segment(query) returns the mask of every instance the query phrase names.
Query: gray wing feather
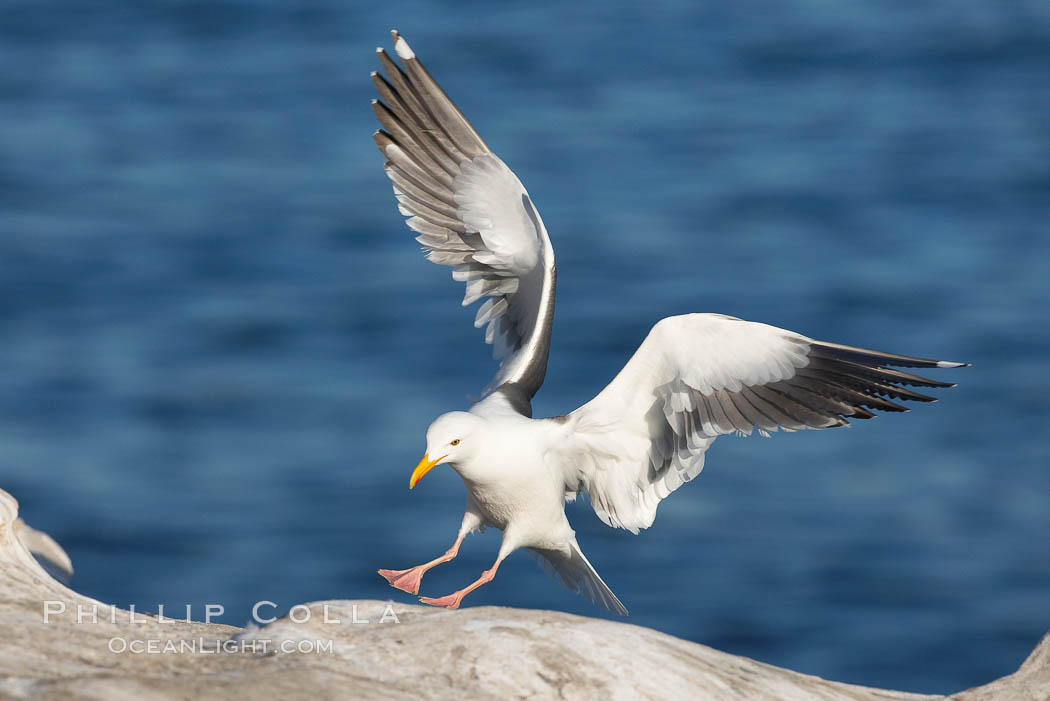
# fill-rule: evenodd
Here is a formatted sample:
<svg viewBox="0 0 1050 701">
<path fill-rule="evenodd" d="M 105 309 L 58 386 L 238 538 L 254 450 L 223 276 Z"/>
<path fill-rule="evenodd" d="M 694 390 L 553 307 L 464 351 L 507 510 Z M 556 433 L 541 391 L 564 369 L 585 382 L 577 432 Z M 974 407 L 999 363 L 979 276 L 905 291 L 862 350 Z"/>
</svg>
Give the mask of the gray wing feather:
<svg viewBox="0 0 1050 701">
<path fill-rule="evenodd" d="M 912 367 L 959 367 L 966 365 L 885 353 L 847 346 L 813 341 L 810 346 L 808 365 L 796 369 L 794 377 L 763 385 L 742 385 L 738 391 L 720 388 L 705 394 L 680 381 L 671 389 L 657 396 L 654 405 L 662 408 L 666 420 L 662 429 L 652 436 L 650 484 L 663 483 L 659 491 L 671 492 L 698 472 L 696 458 L 716 436 L 733 433 L 748 435 L 755 429 L 766 435 L 777 430 L 816 429 L 848 425 L 848 419 L 868 419 L 876 416 L 869 409 L 893 412 L 907 412 L 906 408 L 879 395 L 889 395 L 901 400 L 932 402 L 934 398 L 904 389 L 904 384 L 949 388 L 955 385 L 886 369 L 886 365 L 900 363 Z M 680 446 L 680 450 L 668 450 L 670 444 Z"/>
<path fill-rule="evenodd" d="M 544 381 L 554 305 L 555 272 L 552 246 L 532 201 L 513 173 L 497 158 L 396 31 L 392 35 L 401 66 L 381 48 L 376 52 L 387 77 L 373 72 L 372 80 L 380 99 L 372 101 L 374 114 L 382 126 L 373 139 L 387 159 L 385 170 L 393 184 L 398 207 L 432 262 L 453 267 L 453 278 L 466 284 L 464 306 L 487 297 L 475 316 L 475 327 L 485 327 L 485 341 L 494 346 L 494 356 L 501 360 L 499 372 L 483 393 L 483 399 L 498 390 L 509 397 L 509 405 L 529 413 L 529 401 Z"/>
<path fill-rule="evenodd" d="M 931 402 L 935 398 L 909 390 L 906 386 L 949 387 L 953 385 L 887 367 L 894 364 L 914 368 L 951 368 L 965 365 L 812 340 L 785 330 L 723 316 L 702 314 L 668 318 L 659 322 L 619 376 L 591 402 L 569 415 L 576 420 L 567 461 L 581 466 L 567 471 L 567 492 L 588 491 L 595 511 L 604 522 L 636 532 L 652 524 L 658 502 L 702 470 L 706 448 L 719 436 L 732 433 L 769 435 L 777 430 L 819 429 L 847 425 L 851 419 L 871 419 L 876 412 L 901 412 L 909 410 L 899 402 Z M 609 456 L 600 452 L 614 431 L 649 438 L 646 442 L 620 442 L 617 455 Z"/>
</svg>

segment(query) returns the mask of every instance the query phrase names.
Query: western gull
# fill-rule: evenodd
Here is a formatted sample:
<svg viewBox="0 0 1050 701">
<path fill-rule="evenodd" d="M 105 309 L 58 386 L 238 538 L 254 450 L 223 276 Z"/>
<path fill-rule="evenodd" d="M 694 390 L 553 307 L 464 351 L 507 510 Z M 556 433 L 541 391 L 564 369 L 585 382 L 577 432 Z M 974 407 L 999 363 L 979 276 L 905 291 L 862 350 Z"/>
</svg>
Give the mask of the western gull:
<svg viewBox="0 0 1050 701">
<path fill-rule="evenodd" d="M 816 340 L 784 329 L 719 314 L 699 313 L 664 318 L 656 324 L 618 375 L 595 398 L 563 417 L 533 418 L 530 402 L 545 378 L 554 309 L 556 272 L 553 248 L 539 213 L 519 179 L 489 147 L 429 74 L 401 35 L 391 32 L 401 67 L 380 47 L 376 53 L 387 75 L 370 74 L 381 99 L 371 102 L 382 129 L 374 133 L 401 212 L 432 262 L 452 267 L 452 278 L 466 284 L 463 306 L 484 299 L 474 318 L 500 362 L 495 377 L 469 409 L 441 414 L 427 429 L 425 454 L 409 477 L 410 489 L 434 466 L 447 464 L 459 474 L 466 486 L 466 510 L 455 541 L 444 554 L 415 568 L 378 571 L 395 588 L 417 595 L 424 572 L 455 557 L 466 535 L 488 525 L 503 531 L 495 564 L 467 587 L 441 598 L 420 597 L 422 603 L 456 609 L 467 594 L 493 579 L 502 561 L 515 550 L 527 547 L 544 567 L 577 593 L 624 616 L 627 610 L 584 555 L 564 511 L 565 504 L 584 492 L 603 523 L 636 533 L 652 524 L 661 501 L 700 473 L 709 447 L 719 435 L 829 428 L 874 417 L 873 411 L 907 411 L 894 400 L 935 401 L 907 387 L 942 388 L 954 385 L 891 368 L 957 368 L 966 364 L 893 354 Z"/>
</svg>

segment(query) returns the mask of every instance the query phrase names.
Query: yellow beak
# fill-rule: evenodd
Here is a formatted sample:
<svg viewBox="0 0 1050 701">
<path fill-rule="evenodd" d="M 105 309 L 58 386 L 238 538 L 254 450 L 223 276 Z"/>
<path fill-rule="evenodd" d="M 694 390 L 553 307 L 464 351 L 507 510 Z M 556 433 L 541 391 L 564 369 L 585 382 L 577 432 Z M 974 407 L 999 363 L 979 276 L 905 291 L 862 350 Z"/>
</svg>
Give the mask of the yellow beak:
<svg viewBox="0 0 1050 701">
<path fill-rule="evenodd" d="M 411 489 L 415 486 L 420 479 L 436 465 L 447 456 L 447 454 L 433 460 L 429 459 L 429 455 L 425 454 L 414 470 L 410 478 L 409 487 Z"/>
</svg>

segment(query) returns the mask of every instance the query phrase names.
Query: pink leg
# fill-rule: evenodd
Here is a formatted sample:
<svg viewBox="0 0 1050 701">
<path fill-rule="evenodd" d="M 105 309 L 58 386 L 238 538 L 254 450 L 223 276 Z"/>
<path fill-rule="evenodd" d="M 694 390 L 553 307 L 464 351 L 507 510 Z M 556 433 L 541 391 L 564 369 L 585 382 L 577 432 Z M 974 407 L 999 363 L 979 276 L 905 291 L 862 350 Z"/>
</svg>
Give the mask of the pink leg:
<svg viewBox="0 0 1050 701">
<path fill-rule="evenodd" d="M 490 582 L 495 576 L 500 564 L 501 560 L 497 560 L 495 564 L 490 569 L 483 572 L 479 579 L 464 588 L 449 595 L 440 598 L 420 597 L 421 603 L 453 609 L 457 609 L 465 596 L 486 583 Z"/>
<path fill-rule="evenodd" d="M 453 545 L 441 556 L 424 564 L 405 570 L 395 570 L 381 569 L 377 572 L 386 579 L 393 587 L 414 595 L 418 593 L 421 579 L 424 573 L 435 566 L 453 559 L 457 556 L 459 548 L 466 534 L 460 534 Z"/>
</svg>

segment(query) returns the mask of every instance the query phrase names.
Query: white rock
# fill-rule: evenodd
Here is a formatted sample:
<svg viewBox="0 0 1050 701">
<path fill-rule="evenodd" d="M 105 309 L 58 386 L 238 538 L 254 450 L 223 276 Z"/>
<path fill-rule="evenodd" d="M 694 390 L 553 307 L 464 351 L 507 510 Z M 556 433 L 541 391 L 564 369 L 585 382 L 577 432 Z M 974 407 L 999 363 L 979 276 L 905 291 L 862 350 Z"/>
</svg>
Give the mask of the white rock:
<svg viewBox="0 0 1050 701">
<path fill-rule="evenodd" d="M 222 625 L 158 619 L 117 609 L 78 594 L 47 575 L 19 535 L 27 532 L 18 522 L 16 500 L 0 489 L 0 622 L 0 697 L 28 697 L 112 699 L 224 699 L 254 696 L 287 699 L 349 698 L 360 699 L 548 699 L 801 699 L 942 699 L 831 682 L 721 652 L 637 626 L 552 612 L 485 607 L 451 611 L 377 601 L 332 601 L 301 605 L 267 626 L 242 629 Z M 1050 698 L 1050 638 L 1044 639 L 1016 674 L 952 697 L 964 701 Z M 48 561 L 59 562 L 61 549 L 52 540 L 24 539 L 40 545 Z M 114 652 L 134 641 L 157 646 L 154 655 Z"/>
</svg>

